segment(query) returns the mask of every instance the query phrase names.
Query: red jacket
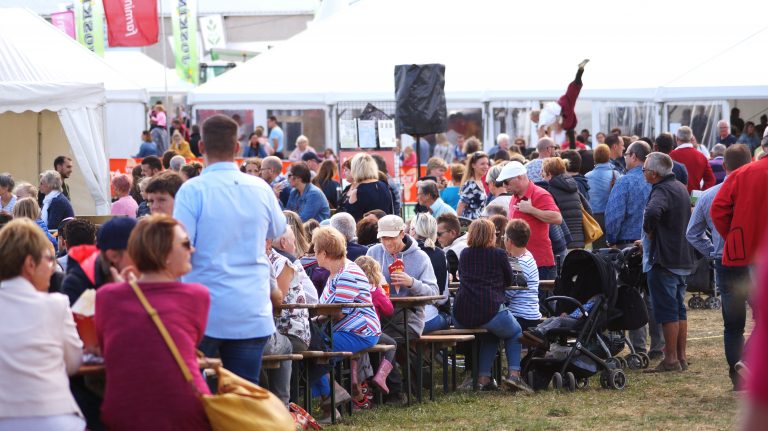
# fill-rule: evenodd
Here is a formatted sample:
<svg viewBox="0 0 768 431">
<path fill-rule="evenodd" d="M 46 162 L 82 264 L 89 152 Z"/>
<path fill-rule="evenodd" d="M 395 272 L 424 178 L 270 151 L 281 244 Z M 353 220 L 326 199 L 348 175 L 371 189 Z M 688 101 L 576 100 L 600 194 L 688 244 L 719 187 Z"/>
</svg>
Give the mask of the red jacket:
<svg viewBox="0 0 768 431">
<path fill-rule="evenodd" d="M 684 144 L 670 152 L 670 157 L 674 160 L 685 165 L 688 171 L 688 182 L 687 186 L 689 194 L 693 190 L 705 190 L 715 185 L 716 180 L 708 160 L 705 156 L 690 144 Z M 702 178 L 704 181 L 703 189 L 700 185 Z"/>
<path fill-rule="evenodd" d="M 751 163 L 740 168 L 728 175 L 713 201 L 710 212 L 714 226 L 725 240 L 725 244 L 722 258 L 724 266 L 745 266 L 754 263 L 760 240 L 765 237 L 768 214 L 768 206 L 765 202 L 768 188 L 768 157 L 755 162 Z"/>
</svg>

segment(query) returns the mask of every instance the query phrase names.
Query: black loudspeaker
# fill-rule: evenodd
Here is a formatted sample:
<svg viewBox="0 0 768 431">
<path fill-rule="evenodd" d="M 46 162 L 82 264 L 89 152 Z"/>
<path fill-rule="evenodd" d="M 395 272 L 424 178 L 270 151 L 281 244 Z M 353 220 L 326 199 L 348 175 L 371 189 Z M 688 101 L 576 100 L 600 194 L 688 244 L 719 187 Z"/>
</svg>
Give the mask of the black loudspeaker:
<svg viewBox="0 0 768 431">
<path fill-rule="evenodd" d="M 396 111 L 395 116 L 397 133 L 421 136 L 436 133 L 444 132 L 447 128 L 447 112 L 444 88 L 445 84 L 445 66 L 441 64 L 431 64 L 417 65 L 395 65 L 395 81 Z"/>
</svg>

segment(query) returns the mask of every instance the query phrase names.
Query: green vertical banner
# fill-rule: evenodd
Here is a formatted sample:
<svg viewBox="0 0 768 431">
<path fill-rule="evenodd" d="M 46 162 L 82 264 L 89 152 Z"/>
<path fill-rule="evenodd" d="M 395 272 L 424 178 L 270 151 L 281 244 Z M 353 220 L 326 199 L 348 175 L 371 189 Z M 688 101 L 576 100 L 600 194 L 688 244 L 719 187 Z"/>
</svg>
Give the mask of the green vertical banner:
<svg viewBox="0 0 768 431">
<path fill-rule="evenodd" d="M 104 13 L 101 0 L 75 0 L 74 3 L 76 33 L 78 42 L 96 54 L 103 57 L 104 53 Z"/>
<path fill-rule="evenodd" d="M 180 78 L 193 84 L 197 85 L 199 81 L 199 63 L 197 39 L 197 33 L 198 29 L 196 11 L 196 0 L 176 0 L 172 12 L 172 22 L 175 62 L 175 68 Z"/>
</svg>

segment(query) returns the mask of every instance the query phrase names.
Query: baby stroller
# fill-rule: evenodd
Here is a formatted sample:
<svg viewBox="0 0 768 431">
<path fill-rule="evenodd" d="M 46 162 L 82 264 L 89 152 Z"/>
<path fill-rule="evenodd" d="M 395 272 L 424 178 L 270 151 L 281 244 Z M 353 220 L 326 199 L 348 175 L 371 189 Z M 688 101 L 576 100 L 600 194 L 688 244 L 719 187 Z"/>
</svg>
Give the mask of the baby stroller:
<svg viewBox="0 0 768 431">
<path fill-rule="evenodd" d="M 703 257 L 697 261 L 692 274 L 686 278 L 687 287 L 685 291 L 693 293 L 688 302 L 689 309 L 712 309 L 716 310 L 721 308 L 721 300 L 715 283 L 713 266 L 711 258 Z M 702 295 L 708 295 L 705 300 Z"/>
<path fill-rule="evenodd" d="M 618 274 L 617 300 L 614 309 L 609 312 L 607 331 L 598 337 L 602 347 L 609 353 L 606 362 L 612 363 L 619 368 L 641 369 L 649 366 L 650 360 L 647 354 L 643 352 L 637 352 L 625 336 L 625 330 L 639 329 L 648 322 L 648 313 L 642 297 L 643 292 L 647 293 L 647 287 L 645 275 L 642 270 L 642 250 L 636 246 L 630 246 L 620 251 L 613 249 L 601 249 L 593 251 L 610 261 Z M 618 356 L 626 346 L 631 352 L 624 357 Z"/>
<path fill-rule="evenodd" d="M 531 348 L 521 363 L 523 375 L 530 386 L 536 390 L 546 389 L 551 384 L 556 389 L 566 388 L 571 391 L 587 386 L 590 377 L 600 372 L 600 383 L 603 388 L 624 389 L 627 377 L 614 361 L 607 360 L 613 356 L 601 333 L 607 328 L 609 320 L 618 320 L 624 313 L 615 307 L 619 290 L 617 284 L 617 271 L 608 255 L 575 249 L 566 256 L 561 273 L 556 285 L 554 295 L 545 299 L 545 306 L 551 315 L 558 316 L 562 313 L 569 313 L 579 307 L 584 316 L 576 327 L 551 329 L 546 333 L 546 344 Z M 588 313 L 582 305 L 595 296 L 595 304 Z"/>
</svg>

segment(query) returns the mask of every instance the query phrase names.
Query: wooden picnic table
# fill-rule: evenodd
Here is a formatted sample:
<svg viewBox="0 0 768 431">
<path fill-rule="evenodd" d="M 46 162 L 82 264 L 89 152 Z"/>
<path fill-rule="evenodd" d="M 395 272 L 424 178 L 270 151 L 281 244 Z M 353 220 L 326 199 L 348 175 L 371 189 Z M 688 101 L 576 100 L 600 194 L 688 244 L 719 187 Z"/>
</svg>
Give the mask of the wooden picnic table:
<svg viewBox="0 0 768 431">
<path fill-rule="evenodd" d="M 91 375 L 104 374 L 105 370 L 105 364 L 82 364 L 78 370 L 75 374 L 81 376 L 87 375 Z M 202 369 L 213 368 L 221 365 L 221 360 L 217 358 L 198 358 L 198 366 Z"/>
<path fill-rule="evenodd" d="M 552 291 L 554 288 L 555 280 L 539 280 L 539 290 L 546 291 Z M 460 284 L 459 282 L 451 282 L 449 285 L 449 293 L 454 294 L 457 292 Z M 513 285 L 507 287 L 506 290 L 513 291 L 517 291 L 528 290 L 528 286 L 521 286 Z"/>
</svg>

